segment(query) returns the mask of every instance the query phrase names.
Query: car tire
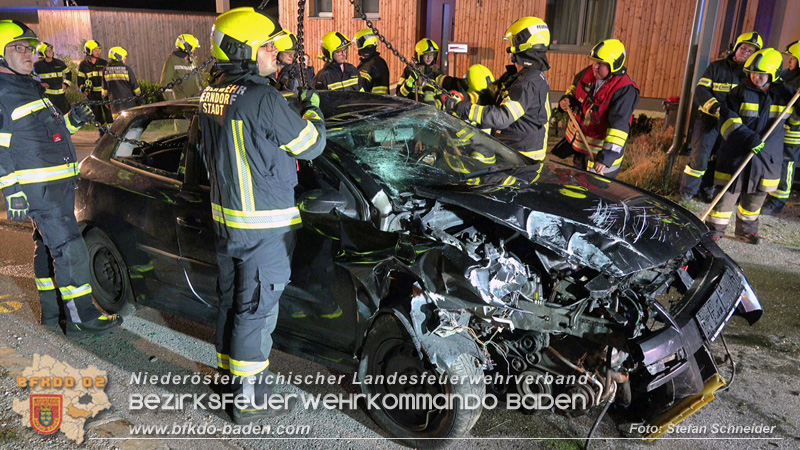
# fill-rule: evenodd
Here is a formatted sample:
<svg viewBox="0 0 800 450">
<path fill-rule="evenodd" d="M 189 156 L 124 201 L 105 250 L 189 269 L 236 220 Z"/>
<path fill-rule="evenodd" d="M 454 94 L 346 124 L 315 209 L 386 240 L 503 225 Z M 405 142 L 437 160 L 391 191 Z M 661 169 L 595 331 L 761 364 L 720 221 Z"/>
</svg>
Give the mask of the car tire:
<svg viewBox="0 0 800 450">
<path fill-rule="evenodd" d="M 415 346 L 406 330 L 394 316 L 386 314 L 376 319 L 367 337 L 363 350 L 358 372 L 362 392 L 368 396 L 390 393 L 415 393 L 448 394 L 464 398 L 468 395 L 483 399 L 486 391 L 482 370 L 473 356 L 464 353 L 458 356 L 440 377 L 426 357 L 421 361 Z M 426 413 L 400 410 L 367 409 L 373 420 L 393 437 L 412 447 L 437 448 L 447 446 L 449 438 L 455 438 L 465 435 L 475 424 L 481 415 L 482 407 L 468 409 L 454 401 L 453 408 L 433 409 Z M 405 386 L 385 384 L 365 384 L 367 376 L 388 375 L 395 373 L 409 375 L 417 374 L 436 375 L 437 381 L 443 377 L 454 377 L 470 379 L 480 378 L 481 383 L 450 383 L 430 385 L 412 384 Z"/>
<path fill-rule="evenodd" d="M 90 274 L 93 296 L 97 304 L 107 313 L 118 313 L 127 311 L 126 306 L 132 303 L 133 293 L 127 267 L 119 251 L 107 235 L 97 228 L 90 228 L 85 233 L 84 238 L 89 256 Z"/>
</svg>

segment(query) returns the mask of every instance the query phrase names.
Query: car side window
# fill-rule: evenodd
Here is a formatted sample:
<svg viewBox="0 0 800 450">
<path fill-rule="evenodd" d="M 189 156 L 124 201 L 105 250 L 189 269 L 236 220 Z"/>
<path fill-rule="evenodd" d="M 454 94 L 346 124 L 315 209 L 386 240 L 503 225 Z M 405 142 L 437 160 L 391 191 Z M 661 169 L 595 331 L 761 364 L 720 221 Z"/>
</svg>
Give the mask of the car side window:
<svg viewBox="0 0 800 450">
<path fill-rule="evenodd" d="M 361 218 L 365 216 L 361 209 L 359 200 L 360 195 L 350 183 L 345 181 L 343 175 L 319 159 L 312 161 L 298 160 L 298 184 L 295 189 L 296 197 L 309 190 L 323 188 L 327 188 L 334 189 L 342 193 L 347 200 L 347 204 L 343 213 L 348 216 L 354 218 Z"/>
<path fill-rule="evenodd" d="M 183 176 L 182 166 L 190 119 L 180 114 L 154 118 L 147 115 L 142 115 L 136 120 L 132 121 L 123 134 L 125 138 L 147 142 L 147 146 L 139 147 L 129 142 L 120 142 L 113 154 L 112 158 L 124 163 L 159 175 L 181 180 Z"/>
</svg>

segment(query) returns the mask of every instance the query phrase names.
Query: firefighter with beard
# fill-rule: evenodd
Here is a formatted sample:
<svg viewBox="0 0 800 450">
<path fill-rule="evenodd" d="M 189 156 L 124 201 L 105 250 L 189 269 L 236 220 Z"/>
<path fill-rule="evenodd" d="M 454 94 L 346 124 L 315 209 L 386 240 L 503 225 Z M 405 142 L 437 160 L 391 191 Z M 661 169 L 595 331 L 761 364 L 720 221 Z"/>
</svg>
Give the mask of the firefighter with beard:
<svg viewBox="0 0 800 450">
<path fill-rule="evenodd" d="M 183 79 L 189 73 L 196 69 L 192 59 L 196 49 L 200 47 L 199 42 L 196 37 L 190 34 L 182 34 L 177 37 L 175 44 L 175 48 L 166 61 L 163 67 L 159 83 L 162 87 L 170 83 Z M 172 89 L 165 91 L 165 94 L 170 96 L 175 100 L 200 96 L 201 89 L 199 72 L 176 85 Z"/>
<path fill-rule="evenodd" d="M 355 40 L 360 60 L 358 68 L 362 79 L 362 83 L 365 91 L 377 94 L 388 94 L 390 81 L 388 65 L 377 50 L 379 39 L 371 29 L 361 29 L 355 36 Z"/>
<path fill-rule="evenodd" d="M 795 112 L 787 121 L 787 128 L 784 144 L 784 157 L 779 185 L 777 189 L 770 193 L 761 211 L 761 215 L 772 215 L 780 213 L 790 197 L 792 185 L 794 181 L 796 165 L 800 157 L 800 115 L 796 106 Z M 787 68 L 781 72 L 781 79 L 788 85 L 800 90 L 800 68 L 797 61 L 800 57 L 800 41 L 795 41 L 787 46 L 784 53 L 787 59 Z"/>
<path fill-rule="evenodd" d="M 347 62 L 348 52 L 351 42 L 347 37 L 340 33 L 333 31 L 325 34 L 322 39 L 321 48 L 323 54 L 321 58 L 326 61 L 326 65 L 319 72 L 314 79 L 312 85 L 315 89 L 322 90 L 351 91 L 363 91 L 362 82 L 358 69 Z"/>
<path fill-rule="evenodd" d="M 406 67 L 396 87 L 396 95 L 433 105 L 435 104 L 437 93 L 436 89 L 426 81 L 420 79 L 419 72 L 428 78 L 440 85 L 445 77 L 442 72 L 440 67 L 437 63 L 439 58 L 439 46 L 432 39 L 424 38 L 415 45 L 415 63 L 416 71 Z"/>
<path fill-rule="evenodd" d="M 34 47 L 38 44 L 36 35 L 27 25 L 14 20 L 1 20 L 0 25 L 0 85 L 4 91 L 0 99 L 0 187 L 4 195 L 9 219 L 15 221 L 33 220 L 35 250 L 34 255 L 34 275 L 42 306 L 42 324 L 57 325 L 63 308 L 67 334 L 104 333 L 122 324 L 122 318 L 104 315 L 92 304 L 89 255 L 74 214 L 75 198 L 75 181 L 78 175 L 78 164 L 75 149 L 69 136 L 93 118 L 90 109 L 84 104 L 74 106 L 68 115 L 62 116 L 45 95 L 45 88 L 32 77 Z"/>
<path fill-rule="evenodd" d="M 306 87 L 301 85 L 300 68 L 300 63 L 296 60 L 297 54 L 297 38 L 293 33 L 288 32 L 281 38 L 281 42 L 277 44 L 279 47 L 287 49 L 278 53 L 278 61 L 280 68 L 275 76 L 274 87 L 279 90 L 286 91 L 295 91 L 300 87 Z M 313 67 L 306 66 L 306 83 L 310 83 L 315 76 Z"/>
<path fill-rule="evenodd" d="M 56 107 L 65 115 L 71 109 L 66 97 L 65 90 L 71 85 L 69 71 L 69 69 L 65 62 L 54 57 L 54 50 L 53 45 L 46 42 L 41 42 L 37 47 L 36 51 L 40 58 L 34 65 L 34 72 L 40 79 L 43 86 L 45 87 L 47 96 Z"/>
<path fill-rule="evenodd" d="M 784 126 L 785 118 L 763 142 L 762 136 L 772 125 L 778 115 L 785 110 L 797 89 L 780 81 L 778 74 L 782 64 L 782 54 L 773 48 L 765 48 L 752 55 L 743 66 L 747 77 L 743 83 L 731 90 L 726 99 L 726 104 L 719 108 L 720 120 L 720 132 L 724 142 L 720 148 L 715 174 L 715 184 L 722 187 L 726 184 L 751 152 L 755 154 L 744 169 L 710 212 L 705 222 L 712 232 L 712 239 L 717 240 L 723 237 L 736 208 L 735 237 L 751 244 L 760 244 L 762 240 L 758 233 L 761 208 L 769 192 L 775 191 L 779 183 L 786 132 Z"/>
<path fill-rule="evenodd" d="M 546 54 L 550 43 L 550 32 L 544 21 L 535 17 L 524 17 L 513 23 L 506 33 L 504 38 L 512 43 L 507 50 L 512 56 L 512 65 L 507 67 L 507 71 L 497 84 L 499 94 L 493 105 L 481 105 L 468 100 L 460 101 L 453 97 L 448 97 L 445 102 L 446 110 L 455 112 L 457 116 L 474 123 L 481 128 L 491 128 L 496 138 L 529 159 L 536 161 L 544 160 L 546 153 L 550 116 L 549 84 L 545 73 L 550 67 Z"/>
<path fill-rule="evenodd" d="M 708 202 L 714 197 L 714 189 L 711 175 L 714 169 L 709 163 L 722 142 L 718 123 L 719 109 L 724 104 L 729 92 L 746 78 L 742 67 L 751 55 L 763 47 L 762 37 L 757 32 L 748 32 L 738 37 L 731 53 L 725 58 L 712 62 L 704 72 L 695 89 L 694 100 L 698 107 L 698 113 L 694 123 L 691 140 L 692 150 L 681 181 L 680 193 L 682 201 L 689 201 L 699 194 L 701 200 Z"/>
<path fill-rule="evenodd" d="M 89 101 L 103 101 L 102 90 L 102 71 L 108 64 L 106 60 L 100 58 L 102 48 L 98 42 L 94 40 L 89 40 L 84 45 L 85 59 L 78 65 L 77 78 L 77 84 L 81 92 L 86 96 Z M 90 105 L 92 111 L 96 121 L 104 125 L 112 121 L 110 109 L 103 105 Z M 99 134 L 98 139 L 103 136 L 104 130 L 98 130 Z"/>
<path fill-rule="evenodd" d="M 212 54 L 218 61 L 212 69 L 212 79 L 200 98 L 200 121 L 203 144 L 201 150 L 208 172 L 219 269 L 218 289 L 220 294 L 216 341 L 219 370 L 235 375 L 230 386 L 233 396 L 247 401 L 235 403 L 232 413 L 234 422 L 241 424 L 287 412 L 291 408 L 287 400 L 277 410 L 267 405 L 267 397 L 273 394 L 272 377 L 268 377 L 269 358 L 272 346 L 272 333 L 276 326 L 281 294 L 290 280 L 291 258 L 294 245 L 294 230 L 301 226 L 301 217 L 294 201 L 294 188 L 297 184 L 296 159 L 314 159 L 324 148 L 326 135 L 318 95 L 315 90 L 300 90 L 299 95 L 302 113 L 298 114 L 281 94 L 269 84 L 267 77 L 278 70 L 277 53 L 285 50 L 280 39 L 285 32 L 276 20 L 257 9 L 242 7 L 225 12 L 215 20 L 211 40 Z"/>
</svg>

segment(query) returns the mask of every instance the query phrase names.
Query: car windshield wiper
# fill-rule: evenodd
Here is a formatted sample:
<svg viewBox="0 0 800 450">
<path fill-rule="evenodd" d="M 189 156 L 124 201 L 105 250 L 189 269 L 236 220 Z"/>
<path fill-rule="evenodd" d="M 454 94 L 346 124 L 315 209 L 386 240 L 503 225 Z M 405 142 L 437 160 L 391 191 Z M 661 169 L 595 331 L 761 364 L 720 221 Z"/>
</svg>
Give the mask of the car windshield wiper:
<svg viewBox="0 0 800 450">
<path fill-rule="evenodd" d="M 475 171 L 464 175 L 467 175 L 466 179 L 474 178 L 493 173 L 503 171 L 517 169 L 524 166 L 502 166 L 500 167 L 491 167 L 485 170 Z"/>
</svg>

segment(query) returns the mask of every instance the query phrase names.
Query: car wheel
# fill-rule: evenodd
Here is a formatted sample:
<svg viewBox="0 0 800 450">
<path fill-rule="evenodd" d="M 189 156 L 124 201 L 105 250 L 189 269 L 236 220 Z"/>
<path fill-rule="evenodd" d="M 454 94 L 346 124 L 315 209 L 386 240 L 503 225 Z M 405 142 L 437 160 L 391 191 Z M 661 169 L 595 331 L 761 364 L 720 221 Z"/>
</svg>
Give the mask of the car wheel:
<svg viewBox="0 0 800 450">
<path fill-rule="evenodd" d="M 377 318 L 367 337 L 363 350 L 359 368 L 362 392 L 368 396 L 411 394 L 449 395 L 455 398 L 474 398 L 483 399 L 486 389 L 481 368 L 477 365 L 473 356 L 461 353 L 441 376 L 434 369 L 427 357 L 421 360 L 409 334 L 396 318 L 388 314 Z M 481 408 L 468 409 L 458 402 L 453 402 L 453 408 L 403 409 L 369 409 L 369 413 L 376 422 L 394 437 L 413 447 L 441 447 L 447 445 L 447 438 L 454 438 L 464 435 L 474 426 L 481 414 Z M 383 382 L 368 384 L 364 381 L 375 380 L 380 376 L 386 379 L 393 374 L 397 376 L 435 376 L 437 381 L 454 377 L 460 380 L 481 379 L 480 383 L 413 383 L 405 384 Z M 380 399 L 377 405 L 384 405 Z"/>
<path fill-rule="evenodd" d="M 86 243 L 89 255 L 91 284 L 94 299 L 101 308 L 108 313 L 119 313 L 133 298 L 132 289 L 127 267 L 120 253 L 110 239 L 100 230 L 96 228 L 91 228 L 85 234 L 84 239 Z"/>
</svg>

